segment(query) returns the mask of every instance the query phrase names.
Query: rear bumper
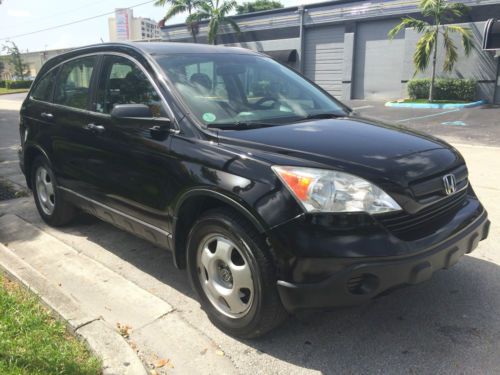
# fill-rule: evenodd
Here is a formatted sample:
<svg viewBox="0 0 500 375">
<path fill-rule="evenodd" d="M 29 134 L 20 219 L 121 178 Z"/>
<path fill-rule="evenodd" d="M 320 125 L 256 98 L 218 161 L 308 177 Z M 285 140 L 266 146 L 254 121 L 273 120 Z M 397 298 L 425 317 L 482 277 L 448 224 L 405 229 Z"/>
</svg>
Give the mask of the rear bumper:
<svg viewBox="0 0 500 375">
<path fill-rule="evenodd" d="M 464 254 L 469 253 L 476 248 L 479 242 L 488 236 L 490 223 L 484 210 L 479 217 L 458 233 L 438 245 L 427 249 L 415 255 L 406 257 L 373 258 L 329 259 L 322 259 L 317 261 L 324 263 L 331 263 L 333 270 L 337 262 L 337 270 L 327 278 L 317 282 L 301 283 L 294 283 L 281 280 L 277 283 L 282 302 L 287 310 L 294 311 L 305 308 L 318 308 L 355 305 L 362 303 L 386 291 L 400 286 L 420 283 L 430 278 L 435 271 L 448 268 L 455 264 Z"/>
</svg>

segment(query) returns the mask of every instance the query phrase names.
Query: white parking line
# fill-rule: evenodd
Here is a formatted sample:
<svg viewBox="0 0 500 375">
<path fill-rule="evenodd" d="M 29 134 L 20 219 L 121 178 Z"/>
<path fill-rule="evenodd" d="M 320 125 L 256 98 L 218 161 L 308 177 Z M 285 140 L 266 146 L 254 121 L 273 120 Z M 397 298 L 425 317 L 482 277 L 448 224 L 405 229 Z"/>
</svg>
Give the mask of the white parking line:
<svg viewBox="0 0 500 375">
<path fill-rule="evenodd" d="M 460 109 L 454 109 L 452 110 L 451 110 L 434 114 L 427 115 L 423 116 L 414 117 L 400 120 L 395 121 L 397 122 L 402 122 L 406 121 L 422 119 L 432 117 L 443 115 L 449 113 L 460 111 Z"/>
<path fill-rule="evenodd" d="M 353 110 L 357 110 L 364 109 L 372 108 L 375 106 L 371 105 L 365 105 L 367 106 L 353 107 L 352 108 Z"/>
</svg>

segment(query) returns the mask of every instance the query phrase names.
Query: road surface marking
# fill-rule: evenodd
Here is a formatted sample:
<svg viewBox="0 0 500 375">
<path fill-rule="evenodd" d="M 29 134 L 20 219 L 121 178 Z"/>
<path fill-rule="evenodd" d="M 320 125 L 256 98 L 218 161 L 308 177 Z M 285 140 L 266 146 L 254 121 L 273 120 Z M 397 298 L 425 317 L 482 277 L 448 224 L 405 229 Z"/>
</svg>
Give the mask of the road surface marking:
<svg viewBox="0 0 500 375">
<path fill-rule="evenodd" d="M 454 109 L 452 110 L 451 110 L 434 114 L 427 115 L 423 116 L 415 117 L 399 120 L 395 121 L 398 122 L 402 122 L 406 121 L 422 119 L 432 117 L 443 115 L 449 113 L 460 111 L 460 109 Z"/>
<path fill-rule="evenodd" d="M 364 109 L 372 108 L 375 106 L 371 105 L 365 105 L 367 106 L 353 107 L 352 108 L 353 110 L 357 110 Z"/>
</svg>

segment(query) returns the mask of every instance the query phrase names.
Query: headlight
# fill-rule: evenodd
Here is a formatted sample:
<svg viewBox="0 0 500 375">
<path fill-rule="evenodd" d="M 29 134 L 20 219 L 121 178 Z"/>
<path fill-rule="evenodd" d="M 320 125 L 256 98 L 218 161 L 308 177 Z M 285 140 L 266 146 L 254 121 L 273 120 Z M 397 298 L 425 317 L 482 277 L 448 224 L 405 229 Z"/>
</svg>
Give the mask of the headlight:
<svg viewBox="0 0 500 375">
<path fill-rule="evenodd" d="M 391 197 L 378 187 L 363 179 L 346 173 L 312 168 L 281 166 L 272 166 L 273 170 L 301 204 L 307 212 L 366 212 L 372 214 L 401 210 L 400 206 Z"/>
</svg>

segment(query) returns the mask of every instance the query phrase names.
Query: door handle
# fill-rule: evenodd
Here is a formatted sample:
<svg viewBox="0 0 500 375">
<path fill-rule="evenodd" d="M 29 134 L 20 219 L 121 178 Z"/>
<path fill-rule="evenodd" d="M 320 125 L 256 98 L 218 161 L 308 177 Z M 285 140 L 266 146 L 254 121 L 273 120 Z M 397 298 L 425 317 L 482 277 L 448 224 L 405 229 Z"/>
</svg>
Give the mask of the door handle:
<svg viewBox="0 0 500 375">
<path fill-rule="evenodd" d="M 97 125 L 93 123 L 88 123 L 84 128 L 87 130 L 89 130 L 96 133 L 101 133 L 105 131 L 105 127 L 101 125 Z"/>
<path fill-rule="evenodd" d="M 52 113 L 43 112 L 39 115 L 43 118 L 47 120 L 53 120 L 54 117 Z"/>
</svg>

